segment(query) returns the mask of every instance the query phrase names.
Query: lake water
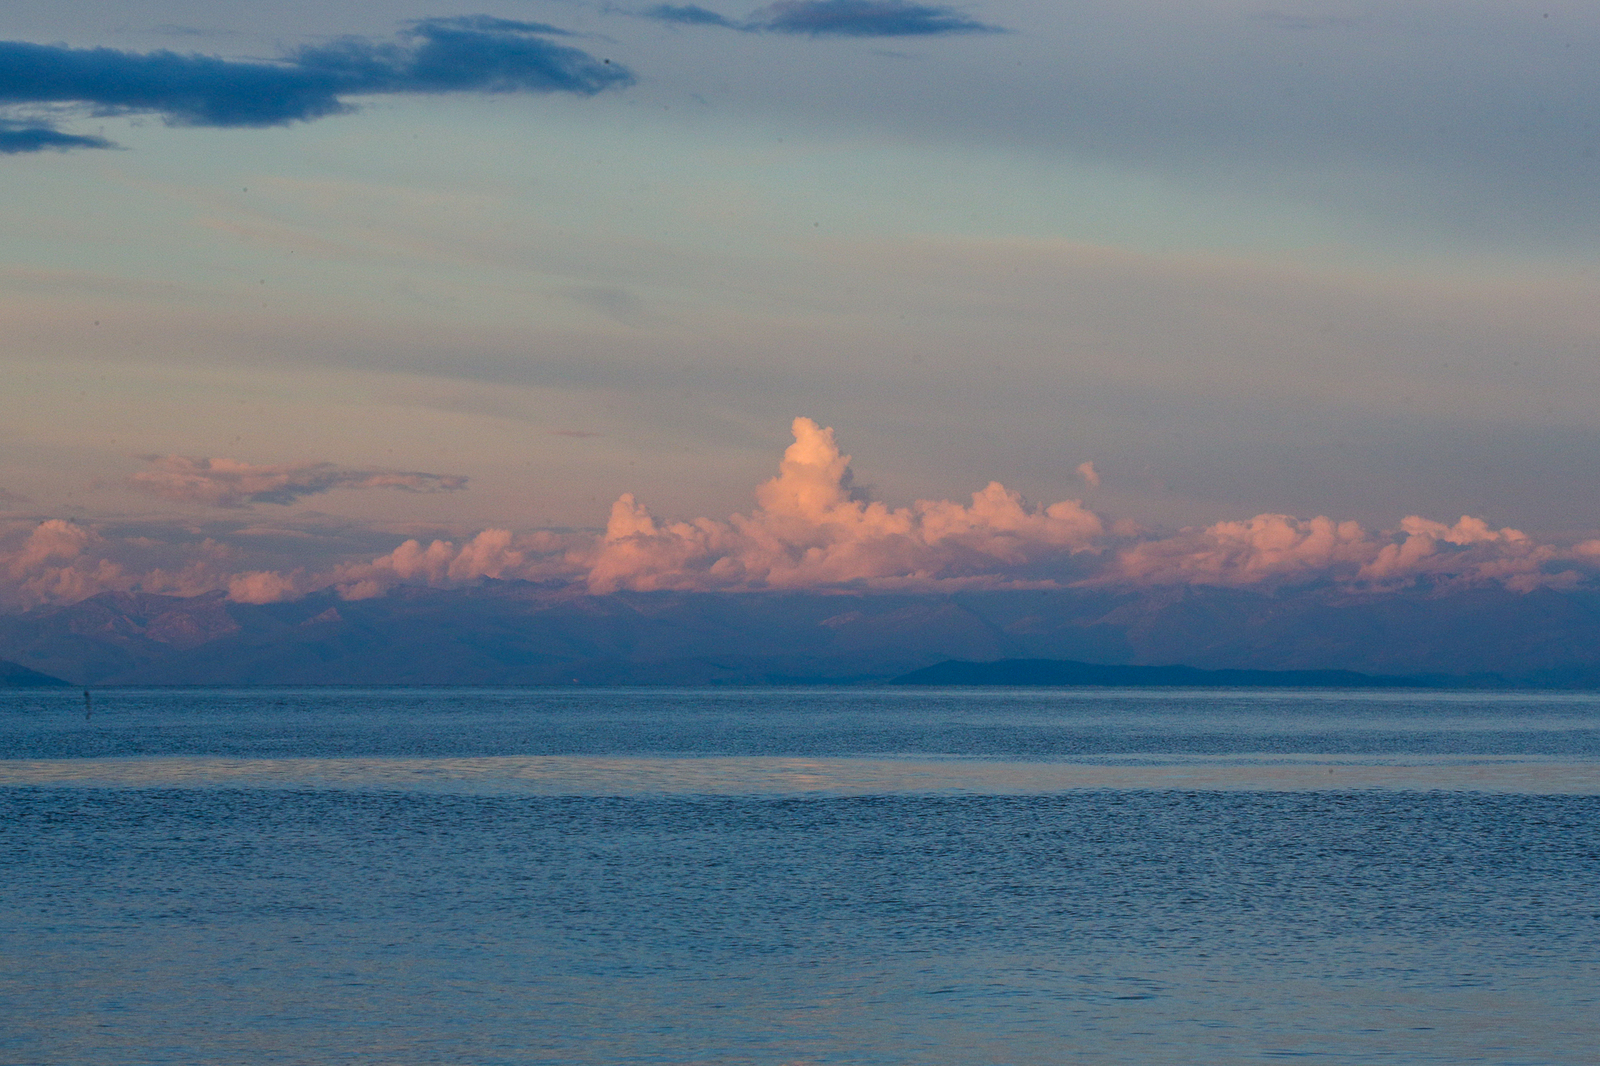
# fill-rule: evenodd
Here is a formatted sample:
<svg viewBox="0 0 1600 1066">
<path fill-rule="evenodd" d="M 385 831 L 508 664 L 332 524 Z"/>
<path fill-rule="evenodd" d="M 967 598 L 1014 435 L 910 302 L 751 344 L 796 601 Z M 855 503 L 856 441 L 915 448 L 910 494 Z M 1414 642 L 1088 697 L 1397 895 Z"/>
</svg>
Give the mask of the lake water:
<svg viewBox="0 0 1600 1066">
<path fill-rule="evenodd" d="M 0 692 L 0 1063 L 97 1064 L 926 1063 L 1234 1064 L 1305 1058 L 1321 1063 L 1593 1064 L 1600 1041 L 1600 698 L 1585 694 L 1354 692 L 858 690 L 97 691 L 87 720 L 82 693 Z"/>
</svg>

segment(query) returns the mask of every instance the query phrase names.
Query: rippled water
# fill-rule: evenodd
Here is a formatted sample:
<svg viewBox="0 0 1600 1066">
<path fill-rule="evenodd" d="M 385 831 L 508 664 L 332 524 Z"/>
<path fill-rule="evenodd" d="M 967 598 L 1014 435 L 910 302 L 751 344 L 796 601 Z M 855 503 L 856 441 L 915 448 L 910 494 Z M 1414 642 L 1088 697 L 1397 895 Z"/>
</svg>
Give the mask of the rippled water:
<svg viewBox="0 0 1600 1066">
<path fill-rule="evenodd" d="M 13 1063 L 1241 1063 L 1300 1056 L 1331 1063 L 1594 1063 L 1600 1022 L 1600 700 L 1584 695 L 1405 693 L 754 691 L 340 691 L 98 692 L 87 722 L 81 694 L 0 694 L 0 1062 Z"/>
</svg>

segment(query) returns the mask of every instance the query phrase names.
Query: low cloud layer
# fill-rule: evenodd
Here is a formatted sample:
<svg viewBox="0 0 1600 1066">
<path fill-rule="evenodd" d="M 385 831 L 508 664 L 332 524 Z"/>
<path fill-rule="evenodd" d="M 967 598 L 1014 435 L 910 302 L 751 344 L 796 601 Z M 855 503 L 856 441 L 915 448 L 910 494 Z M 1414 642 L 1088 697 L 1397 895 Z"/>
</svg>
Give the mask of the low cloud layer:
<svg viewBox="0 0 1600 1066">
<path fill-rule="evenodd" d="M 850 463 L 829 429 L 800 417 L 776 475 L 756 488 L 756 507 L 724 519 L 662 520 L 629 493 L 615 501 L 603 534 L 488 529 L 464 540 L 407 540 L 386 554 L 293 568 L 255 566 L 240 540 L 189 538 L 178 551 L 143 537 L 110 535 L 87 525 L 57 519 L 0 529 L 0 604 L 12 609 L 79 600 L 103 591 L 139 591 L 181 595 L 222 592 L 235 602 L 270 603 L 329 588 L 352 600 L 382 595 L 398 586 L 456 587 L 487 579 L 557 582 L 598 596 L 621 590 L 745 591 L 803 589 L 939 591 L 963 588 L 1025 588 L 1201 586 L 1285 588 L 1321 586 L 1376 593 L 1408 587 L 1500 586 L 1517 591 L 1581 586 L 1600 578 L 1600 538 L 1562 547 L 1465 515 L 1451 525 L 1409 515 L 1393 531 L 1371 532 L 1356 522 L 1267 514 L 1164 534 L 1131 532 L 1073 499 L 1037 507 L 995 481 L 973 494 L 969 502 L 924 499 L 899 509 L 871 499 L 853 485 Z M 168 498 L 234 508 L 344 488 L 390 488 L 424 492 L 457 490 L 466 480 L 445 475 L 348 469 L 329 464 L 278 467 L 167 457 L 135 476 L 137 486 Z M 1076 473 L 1092 483 L 1087 462 Z"/>
<path fill-rule="evenodd" d="M 343 468 L 328 462 L 288 465 L 256 465 L 225 458 L 198 458 L 178 456 L 146 456 L 152 468 L 131 474 L 130 484 L 138 490 L 172 500 L 229 508 L 245 507 L 257 503 L 290 504 L 303 497 L 341 489 L 364 489 L 383 488 L 420 493 L 455 491 L 465 488 L 468 479 L 463 476 L 406 471 Z"/>
<path fill-rule="evenodd" d="M 714 26 L 746 32 L 843 37 L 899 37 L 936 36 L 1004 32 L 1001 28 L 976 21 L 952 7 L 901 2 L 897 0 L 785 0 L 757 10 L 742 22 L 694 4 L 660 4 L 642 12 L 646 17 L 673 24 L 692 26 Z"/>
<path fill-rule="evenodd" d="M 280 61 L 243 61 L 171 52 L 135 53 L 106 48 L 81 49 L 13 41 L 0 42 L 0 105 L 13 108 L 73 106 L 95 115 L 154 114 L 174 126 L 263 127 L 313 120 L 351 110 L 347 97 L 375 94 L 475 92 L 571 93 L 588 95 L 633 81 L 627 69 L 555 40 L 569 34 L 551 25 L 479 16 L 422 19 L 410 25 L 394 42 L 348 37 L 323 45 L 299 48 Z M 62 132 L 50 117 L 14 115 L 0 124 L 0 152 L 16 153 L 52 149 L 113 147 L 107 140 Z"/>
<path fill-rule="evenodd" d="M 193 596 L 226 588 L 237 554 L 227 546 L 208 538 L 187 546 L 186 557 L 178 566 L 150 565 L 148 545 L 139 538 L 113 538 L 84 525 L 52 518 L 32 526 L 0 530 L 0 605 L 12 609 L 74 602 L 108 591 L 138 591 L 177 596 Z"/>
<path fill-rule="evenodd" d="M 1119 551 L 1096 584 L 1248 586 L 1336 582 L 1363 588 L 1399 587 L 1425 580 L 1473 584 L 1498 583 L 1518 591 L 1575 585 L 1585 576 L 1566 563 L 1590 558 L 1584 544 L 1564 551 L 1537 543 L 1517 529 L 1493 529 L 1480 519 L 1464 516 L 1452 526 L 1415 516 L 1405 517 L 1394 533 L 1370 533 L 1354 521 L 1337 522 L 1323 515 L 1306 521 L 1288 515 L 1265 514 L 1241 521 L 1230 521 L 1136 544 Z"/>
</svg>

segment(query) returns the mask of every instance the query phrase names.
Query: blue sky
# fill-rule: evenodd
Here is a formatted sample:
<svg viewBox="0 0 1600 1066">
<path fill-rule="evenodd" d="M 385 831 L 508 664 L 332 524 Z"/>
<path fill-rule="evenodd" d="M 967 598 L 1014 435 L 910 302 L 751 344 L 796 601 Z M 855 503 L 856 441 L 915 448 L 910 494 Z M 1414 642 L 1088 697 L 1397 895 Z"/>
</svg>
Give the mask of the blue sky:
<svg viewBox="0 0 1600 1066">
<path fill-rule="evenodd" d="M 1412 514 L 1453 527 L 1462 514 L 1568 547 L 1600 531 L 1591 471 L 1600 452 L 1600 296 L 1595 115 L 1600 15 L 1579 3 L 988 3 L 950 6 L 846 0 L 759 5 L 124 2 L 9 3 L 0 19 L 0 168 L 5 172 L 0 486 L 13 552 L 45 520 L 70 520 L 103 536 L 242 545 L 241 528 L 305 538 L 308 568 L 411 536 L 464 542 L 481 530 L 599 529 L 626 492 L 667 522 L 748 511 L 801 415 L 833 428 L 853 460 L 852 492 L 900 509 L 922 500 L 963 500 L 995 479 L 1039 506 L 1070 499 L 1148 537 L 1266 514 L 1356 522 L 1379 537 Z M 181 488 L 170 455 L 274 471 L 323 470 L 315 490 L 248 498 L 190 471 Z"/>
</svg>

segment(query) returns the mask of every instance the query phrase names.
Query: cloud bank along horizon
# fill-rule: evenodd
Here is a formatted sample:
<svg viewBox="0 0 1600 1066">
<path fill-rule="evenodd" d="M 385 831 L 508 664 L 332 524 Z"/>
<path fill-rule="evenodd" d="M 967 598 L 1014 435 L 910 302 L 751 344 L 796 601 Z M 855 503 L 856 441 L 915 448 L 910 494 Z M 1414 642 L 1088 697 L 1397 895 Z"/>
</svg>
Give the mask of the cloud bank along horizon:
<svg viewBox="0 0 1600 1066">
<path fill-rule="evenodd" d="M 566 583 L 597 595 L 623 591 L 750 592 L 764 590 L 948 591 L 974 589 L 1171 586 L 1284 587 L 1331 582 L 1376 593 L 1427 583 L 1446 586 L 1498 585 L 1517 591 L 1585 586 L 1600 576 L 1600 538 L 1554 546 L 1466 515 L 1451 525 L 1412 514 L 1391 531 L 1370 532 L 1356 522 L 1266 514 L 1163 534 L 1109 519 L 1073 499 L 1036 507 L 994 480 L 966 501 L 919 500 L 907 507 L 890 507 L 861 491 L 831 429 L 800 416 L 775 476 L 755 488 L 756 507 L 723 519 L 660 520 L 629 492 L 615 500 L 603 533 L 486 529 L 465 540 L 406 540 L 385 554 L 321 568 L 251 569 L 239 538 L 119 536 L 90 524 L 54 518 L 31 524 L 11 522 L 0 557 L 0 603 L 11 609 L 72 603 L 108 590 L 186 596 L 220 592 L 239 603 L 273 603 L 331 589 L 346 600 L 380 596 L 399 586 L 459 587 L 489 579 Z M 153 456 L 154 469 L 132 475 L 145 490 L 226 510 L 283 505 L 308 494 L 344 489 L 390 488 L 411 492 L 460 491 L 463 479 L 430 473 L 343 469 L 331 463 L 273 466 Z M 1101 482 L 1091 461 L 1077 469 L 1090 489 Z M 168 554 L 166 565 L 140 565 L 158 548 Z"/>
</svg>

